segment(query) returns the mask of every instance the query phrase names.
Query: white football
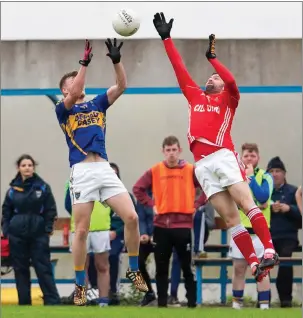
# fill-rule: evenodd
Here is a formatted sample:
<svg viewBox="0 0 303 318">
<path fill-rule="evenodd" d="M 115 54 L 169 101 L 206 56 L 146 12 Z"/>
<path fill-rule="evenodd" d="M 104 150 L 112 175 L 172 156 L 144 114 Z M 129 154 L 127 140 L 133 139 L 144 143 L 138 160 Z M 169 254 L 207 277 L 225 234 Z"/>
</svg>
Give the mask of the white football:
<svg viewBox="0 0 303 318">
<path fill-rule="evenodd" d="M 113 27 L 116 32 L 120 35 L 125 37 L 133 35 L 137 32 L 140 26 L 140 20 L 138 16 L 133 10 L 127 9 L 122 9 L 116 14 L 112 22 Z"/>
</svg>

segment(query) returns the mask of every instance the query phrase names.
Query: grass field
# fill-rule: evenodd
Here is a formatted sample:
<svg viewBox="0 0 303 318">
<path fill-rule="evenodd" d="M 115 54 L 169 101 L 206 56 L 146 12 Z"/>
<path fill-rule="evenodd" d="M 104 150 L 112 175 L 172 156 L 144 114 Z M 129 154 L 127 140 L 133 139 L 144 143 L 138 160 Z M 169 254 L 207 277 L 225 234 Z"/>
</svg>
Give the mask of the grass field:
<svg viewBox="0 0 303 318">
<path fill-rule="evenodd" d="M 253 309 L 233 310 L 230 308 L 198 308 L 194 309 L 180 308 L 169 308 L 161 309 L 149 307 L 142 308 L 138 307 L 110 307 L 106 308 L 92 307 L 75 307 L 71 306 L 53 307 L 35 306 L 29 307 L 11 306 L 7 305 L 1 307 L 1 317 L 6 318 L 34 318 L 38 317 L 45 318 L 88 318 L 86 317 L 93 318 L 97 317 L 108 318 L 190 318 L 235 318 L 239 317 L 244 318 L 293 318 L 302 316 L 301 308 L 281 309 L 271 309 L 266 311 L 262 311 L 258 309 Z"/>
</svg>

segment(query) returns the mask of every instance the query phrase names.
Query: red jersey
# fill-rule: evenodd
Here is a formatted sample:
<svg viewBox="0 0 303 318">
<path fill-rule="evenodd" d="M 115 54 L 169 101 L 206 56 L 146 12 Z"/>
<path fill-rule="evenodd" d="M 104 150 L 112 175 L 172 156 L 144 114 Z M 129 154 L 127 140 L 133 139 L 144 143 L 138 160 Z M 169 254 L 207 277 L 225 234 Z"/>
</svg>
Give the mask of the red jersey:
<svg viewBox="0 0 303 318">
<path fill-rule="evenodd" d="M 227 148 L 234 152 L 234 147 L 230 133 L 234 116 L 240 97 L 238 89 L 234 78 L 230 71 L 215 58 L 208 60 L 213 66 L 218 74 L 224 82 L 224 88 L 221 93 L 209 95 L 198 86 L 191 78 L 171 38 L 164 41 L 165 49 L 174 69 L 180 87 L 189 104 L 189 118 L 188 139 L 190 148 L 194 155 L 196 160 L 200 160 L 202 155 L 207 155 L 221 148 Z M 202 142 L 196 142 L 197 139 Z"/>
</svg>

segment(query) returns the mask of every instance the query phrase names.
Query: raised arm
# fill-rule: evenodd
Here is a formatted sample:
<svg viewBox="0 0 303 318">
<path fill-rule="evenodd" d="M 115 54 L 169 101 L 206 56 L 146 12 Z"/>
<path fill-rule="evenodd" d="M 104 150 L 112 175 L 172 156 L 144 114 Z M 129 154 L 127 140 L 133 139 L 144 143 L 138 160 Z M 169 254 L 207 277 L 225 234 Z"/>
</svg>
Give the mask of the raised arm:
<svg viewBox="0 0 303 318">
<path fill-rule="evenodd" d="M 163 41 L 168 57 L 173 67 L 180 87 L 185 97 L 189 100 L 191 93 L 192 95 L 192 90 L 197 91 L 201 91 L 201 89 L 193 80 L 187 70 L 180 55 L 173 42 L 170 36 L 170 32 L 172 28 L 173 22 L 172 18 L 167 24 L 165 17 L 163 13 L 155 13 L 153 22 L 155 27 L 160 36 Z"/>
<path fill-rule="evenodd" d="M 67 110 L 70 110 L 80 97 L 83 91 L 84 86 L 85 82 L 86 71 L 87 67 L 91 61 L 93 55 L 92 52 L 92 48 L 89 41 L 87 39 L 86 41 L 84 55 L 83 59 L 78 62 L 82 65 L 81 66 L 73 82 L 69 91 L 65 97 L 63 101 L 64 105 Z"/>
<path fill-rule="evenodd" d="M 121 59 L 121 55 L 120 50 L 123 45 L 122 41 L 117 47 L 117 42 L 116 37 L 113 41 L 113 42 L 109 39 L 105 42 L 109 52 L 107 55 L 112 61 L 114 66 L 114 68 L 116 75 L 116 84 L 110 87 L 107 91 L 107 93 L 109 105 L 111 105 L 122 95 L 125 90 L 127 86 L 127 80 L 125 70 L 122 64 Z"/>
<path fill-rule="evenodd" d="M 121 61 L 119 64 L 115 64 L 114 67 L 116 75 L 116 84 L 110 87 L 107 91 L 107 93 L 109 105 L 111 105 L 122 95 L 126 88 L 127 84 L 127 81 L 126 74 Z"/>
<path fill-rule="evenodd" d="M 201 91 L 201 89 L 193 80 L 187 70 L 180 55 L 173 42 L 171 38 L 167 38 L 169 39 L 164 40 L 164 45 L 168 56 L 174 69 L 179 85 L 184 95 L 188 100 L 192 91 L 193 90 L 197 90 Z"/>
<path fill-rule="evenodd" d="M 215 34 L 214 36 L 213 34 L 209 36 L 209 46 L 206 53 L 206 56 L 208 60 L 212 65 L 225 84 L 225 88 L 224 89 L 228 91 L 234 102 L 234 106 L 237 106 L 240 96 L 238 88 L 235 79 L 233 75 L 217 58 L 215 52 Z"/>
</svg>

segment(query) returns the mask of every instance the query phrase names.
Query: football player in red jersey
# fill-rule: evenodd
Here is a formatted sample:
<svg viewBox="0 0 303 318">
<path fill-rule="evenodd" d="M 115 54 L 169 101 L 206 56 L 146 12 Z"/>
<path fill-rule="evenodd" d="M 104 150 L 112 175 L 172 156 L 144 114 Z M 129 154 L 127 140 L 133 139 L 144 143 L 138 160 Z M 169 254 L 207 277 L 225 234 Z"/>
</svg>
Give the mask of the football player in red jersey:
<svg viewBox="0 0 303 318">
<path fill-rule="evenodd" d="M 215 52 L 215 35 L 209 35 L 209 46 L 206 53 L 206 57 L 216 71 L 206 82 L 206 89 L 202 90 L 192 79 L 185 66 L 170 36 L 173 23 L 173 19 L 166 23 L 164 13 L 155 13 L 153 23 L 163 42 L 166 52 L 175 72 L 180 87 L 188 102 L 189 120 L 188 138 L 190 149 L 194 156 L 196 163 L 195 172 L 203 190 L 213 206 L 224 219 L 231 232 L 234 241 L 250 266 L 257 281 L 261 281 L 278 262 L 278 256 L 274 249 L 270 233 L 265 219 L 262 213 L 255 203 L 250 190 L 245 172 L 245 167 L 235 150 L 230 133 L 234 116 L 239 102 L 240 96 L 238 88 L 232 73 L 217 59 Z M 241 224 L 237 206 L 241 207 L 249 219 L 256 235 L 260 238 L 265 250 L 264 256 L 260 263 L 257 257 L 248 231 Z"/>
</svg>

